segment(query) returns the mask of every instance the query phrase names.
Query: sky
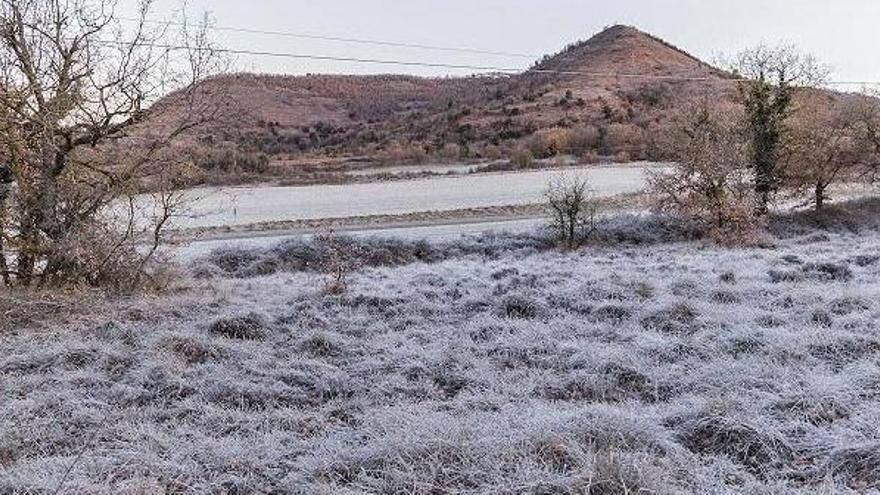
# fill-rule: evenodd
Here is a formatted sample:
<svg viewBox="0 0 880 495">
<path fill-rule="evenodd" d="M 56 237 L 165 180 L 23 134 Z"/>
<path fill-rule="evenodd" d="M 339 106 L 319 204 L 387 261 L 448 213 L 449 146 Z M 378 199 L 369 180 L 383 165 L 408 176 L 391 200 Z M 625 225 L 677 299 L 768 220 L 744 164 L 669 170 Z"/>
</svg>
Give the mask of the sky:
<svg viewBox="0 0 880 495">
<path fill-rule="evenodd" d="M 234 49 L 345 57 L 526 69 L 537 56 L 557 52 L 569 43 L 588 38 L 611 24 L 635 25 L 709 62 L 759 44 L 794 44 L 832 67 L 834 80 L 880 82 L 880 0 L 533 0 L 189 0 L 187 10 L 193 17 L 207 11 L 217 26 L 286 32 L 291 33 L 509 52 L 528 56 L 504 56 L 336 42 L 257 34 L 247 34 L 218 31 L 213 34 L 218 45 Z M 335 61 L 295 60 L 261 56 L 235 55 L 233 61 L 237 70 L 276 73 L 404 73 L 429 76 L 465 75 L 475 70 L 382 65 Z M 181 5 L 177 0 L 157 0 L 154 18 L 166 18 Z M 127 14 L 136 0 L 121 0 L 120 13 Z"/>
</svg>

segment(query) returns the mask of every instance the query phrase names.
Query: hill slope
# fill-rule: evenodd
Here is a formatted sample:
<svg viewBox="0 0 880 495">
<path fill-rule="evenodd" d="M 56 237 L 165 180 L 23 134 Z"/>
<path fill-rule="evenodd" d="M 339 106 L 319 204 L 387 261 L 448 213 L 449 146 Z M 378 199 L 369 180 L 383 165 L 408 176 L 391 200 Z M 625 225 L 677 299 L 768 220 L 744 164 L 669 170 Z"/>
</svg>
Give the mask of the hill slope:
<svg viewBox="0 0 880 495">
<path fill-rule="evenodd" d="M 704 93 L 723 93 L 732 87 L 721 71 L 653 36 L 627 26 L 614 26 L 553 56 L 545 57 L 529 70 L 517 75 L 456 78 L 425 78 L 397 75 L 357 76 L 331 75 L 286 76 L 235 74 L 206 81 L 216 93 L 228 96 L 231 117 L 202 129 L 191 139 L 207 148 L 266 154 L 275 162 L 333 156 L 365 156 L 395 161 L 420 159 L 430 155 L 464 158 L 508 157 L 514 150 L 528 148 L 537 158 L 563 152 L 578 154 L 620 155 L 632 159 L 661 159 L 662 151 L 651 141 L 656 127 L 662 124 L 666 110 Z"/>
</svg>

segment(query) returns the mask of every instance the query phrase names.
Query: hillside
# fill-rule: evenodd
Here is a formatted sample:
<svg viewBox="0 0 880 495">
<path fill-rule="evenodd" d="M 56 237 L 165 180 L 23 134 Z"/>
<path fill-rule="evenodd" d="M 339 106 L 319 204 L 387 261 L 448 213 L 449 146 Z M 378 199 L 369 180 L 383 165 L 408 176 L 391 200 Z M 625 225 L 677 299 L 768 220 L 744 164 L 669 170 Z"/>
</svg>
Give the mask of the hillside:
<svg viewBox="0 0 880 495">
<path fill-rule="evenodd" d="M 527 148 L 537 159 L 563 152 L 582 156 L 615 155 L 623 159 L 663 159 L 663 149 L 652 141 L 668 109 L 707 93 L 720 97 L 731 88 L 723 73 L 672 45 L 630 26 L 612 26 L 584 42 L 574 43 L 556 55 L 545 57 L 524 74 L 457 78 L 423 78 L 399 75 L 354 76 L 336 75 L 278 76 L 235 73 L 206 81 L 213 93 L 226 97 L 230 117 L 200 130 L 188 140 L 210 151 L 205 166 L 210 169 L 231 152 L 244 157 L 259 155 L 272 163 L 301 163 L 331 157 L 366 157 L 381 161 L 418 161 L 430 156 L 461 159 L 500 158 Z"/>
</svg>

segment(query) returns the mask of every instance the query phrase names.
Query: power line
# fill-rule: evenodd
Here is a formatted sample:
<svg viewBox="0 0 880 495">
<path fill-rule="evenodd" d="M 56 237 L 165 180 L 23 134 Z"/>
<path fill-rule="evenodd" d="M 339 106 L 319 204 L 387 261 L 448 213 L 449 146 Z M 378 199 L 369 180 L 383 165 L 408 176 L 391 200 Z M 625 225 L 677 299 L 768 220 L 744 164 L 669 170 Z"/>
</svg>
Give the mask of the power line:
<svg viewBox="0 0 880 495">
<path fill-rule="evenodd" d="M 213 51 L 233 55 L 245 55 L 307 60 L 348 62 L 355 63 L 412 67 L 441 68 L 461 70 L 468 70 L 500 74 L 517 74 L 522 73 L 524 69 L 495 66 L 486 66 L 432 62 L 333 56 L 323 55 L 224 48 L 202 48 L 168 44 L 141 42 L 136 46 L 172 50 L 194 50 Z M 576 75 L 601 78 L 636 79 L 696 82 L 726 81 L 731 82 L 749 82 L 749 78 L 722 78 L 706 76 L 639 74 L 542 69 L 530 69 L 529 72 L 539 74 Z M 830 81 L 825 84 L 832 86 L 880 86 L 880 81 Z M 121 41 L 99 40 L 100 44 L 111 45 L 129 46 L 129 44 Z"/>
<path fill-rule="evenodd" d="M 217 31 L 277 36 L 302 39 L 338 42 L 344 43 L 426 50 L 475 54 L 535 59 L 540 58 L 540 55 L 500 51 L 495 51 L 464 47 L 454 47 L 435 45 L 408 43 L 389 41 L 330 36 L 298 33 L 281 31 L 265 30 L 224 26 L 209 26 L 209 29 Z M 121 17 L 117 19 L 128 22 L 142 22 L 153 24 L 171 26 L 185 26 L 183 22 L 151 20 L 143 20 L 132 18 Z"/>
</svg>

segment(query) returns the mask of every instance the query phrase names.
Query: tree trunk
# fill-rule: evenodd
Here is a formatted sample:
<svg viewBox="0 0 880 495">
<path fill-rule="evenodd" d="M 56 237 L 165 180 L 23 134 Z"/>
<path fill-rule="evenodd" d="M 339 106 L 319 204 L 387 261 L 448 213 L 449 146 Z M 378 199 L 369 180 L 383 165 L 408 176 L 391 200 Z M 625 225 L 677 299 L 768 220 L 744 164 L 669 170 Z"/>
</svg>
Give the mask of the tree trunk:
<svg viewBox="0 0 880 495">
<path fill-rule="evenodd" d="M 2 235 L 0 235 L 0 275 L 5 286 L 9 287 L 11 284 L 9 269 L 8 265 L 6 261 L 6 255 L 3 242 Z"/>
<path fill-rule="evenodd" d="M 35 267 L 35 257 L 28 253 L 20 252 L 18 257 L 17 266 L 17 278 L 19 285 L 26 287 L 30 286 L 33 279 Z"/>
<path fill-rule="evenodd" d="M 19 227 L 17 251 L 16 276 L 19 285 L 27 287 L 30 286 L 34 278 L 38 260 L 40 236 L 35 217 L 35 212 L 31 211 L 24 214 L 25 218 L 20 222 Z"/>
<path fill-rule="evenodd" d="M 818 183 L 815 186 L 814 198 L 815 206 L 815 211 L 818 212 L 823 209 L 826 197 L 825 193 L 826 187 L 825 185 Z"/>
</svg>

